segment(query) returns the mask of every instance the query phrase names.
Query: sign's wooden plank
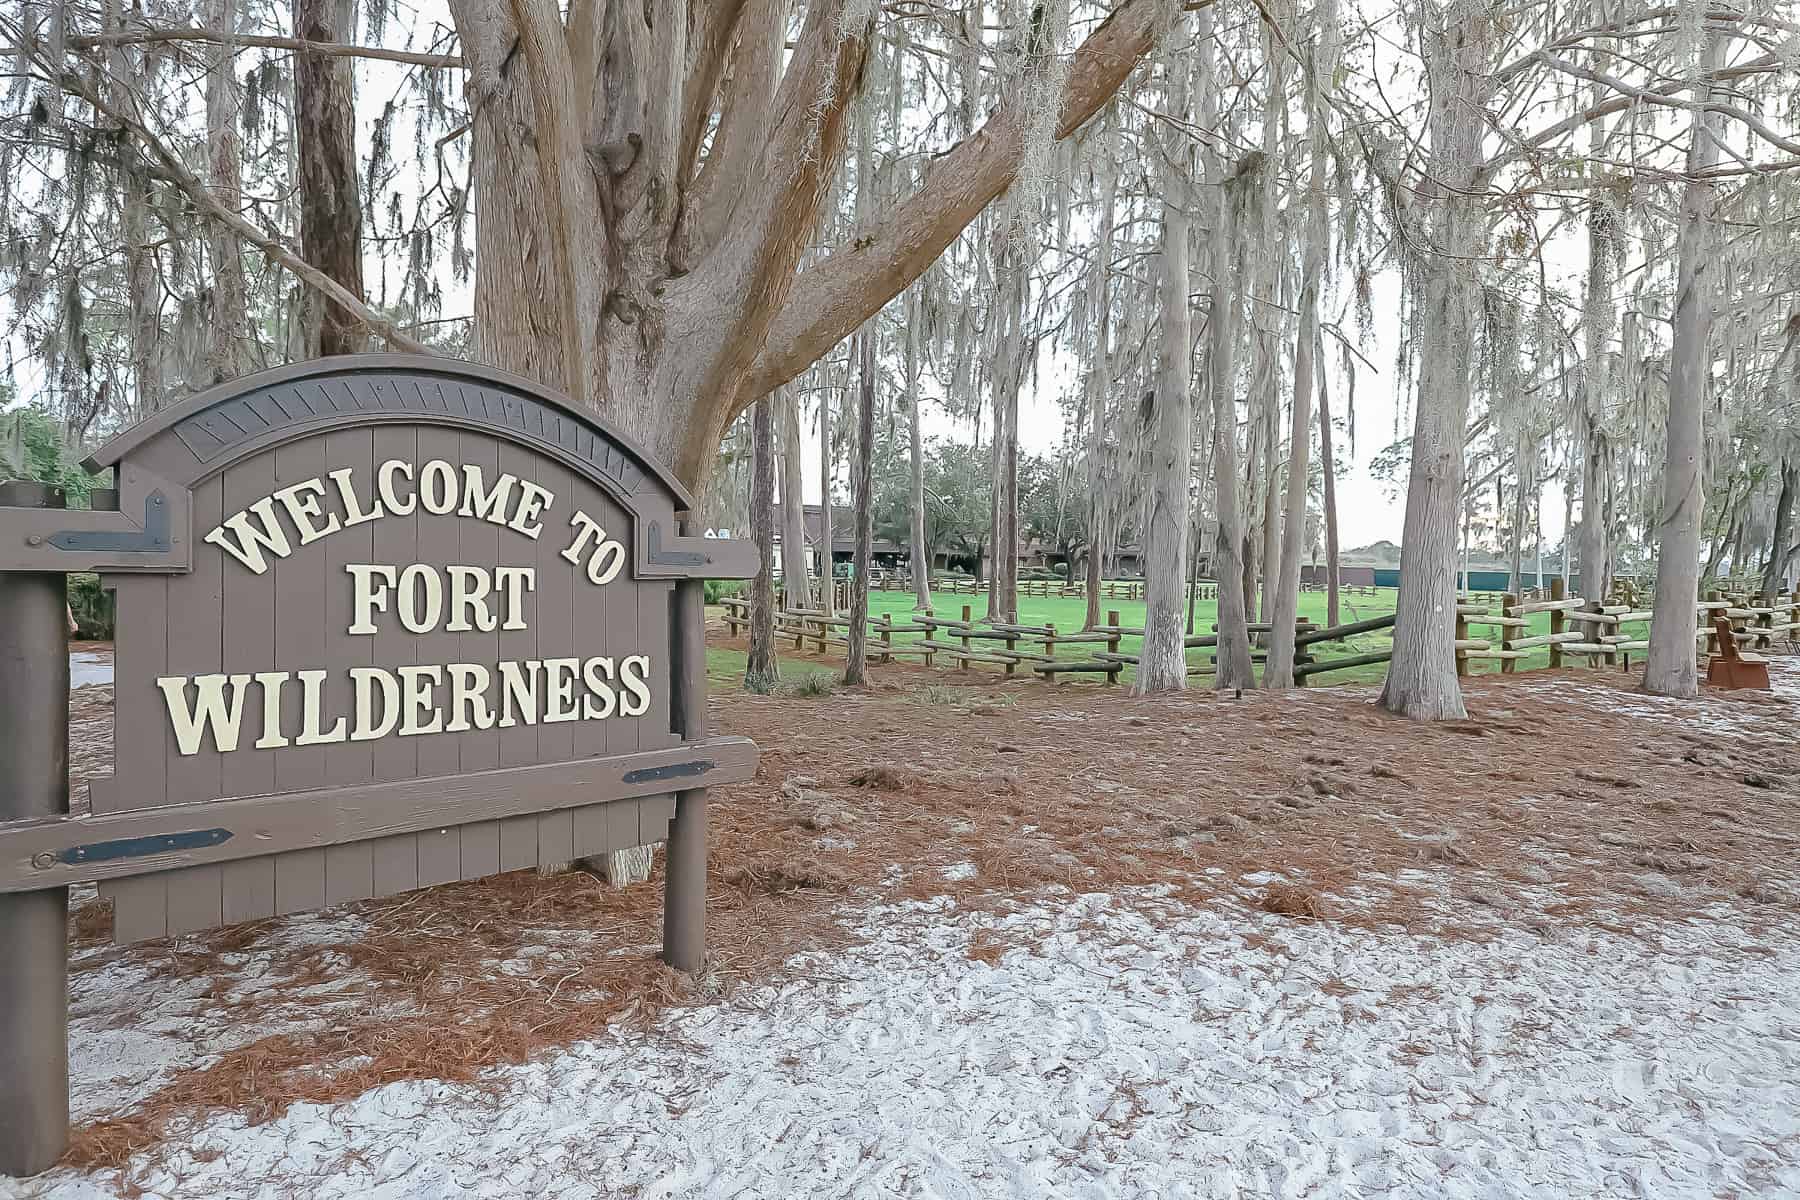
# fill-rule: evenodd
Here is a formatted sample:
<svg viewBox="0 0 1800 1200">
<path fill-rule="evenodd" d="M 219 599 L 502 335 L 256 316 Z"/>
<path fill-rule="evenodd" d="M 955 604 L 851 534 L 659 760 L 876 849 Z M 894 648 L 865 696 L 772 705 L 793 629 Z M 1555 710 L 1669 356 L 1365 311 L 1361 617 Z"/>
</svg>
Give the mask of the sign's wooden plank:
<svg viewBox="0 0 1800 1200">
<path fill-rule="evenodd" d="M 533 816 L 511 817 L 498 822 L 499 836 L 499 870 L 503 872 L 518 870 L 539 865 L 538 818 Z"/>
<path fill-rule="evenodd" d="M 275 646 L 276 574 L 234 569 L 224 573 L 220 619 L 225 661 L 237 672 L 268 672 L 276 669 Z M 253 738 L 222 758 L 222 796 L 263 795 L 276 790 L 276 749 L 257 746 Z M 273 455 L 264 455 L 231 467 L 222 474 L 222 512 L 240 512 L 277 487 Z M 269 909 L 256 915 L 273 916 L 273 864 L 264 864 L 269 876 L 263 881 L 243 880 L 243 896 L 268 896 Z M 223 554 L 208 546 L 213 557 L 223 559 Z"/>
<path fill-rule="evenodd" d="M 196 555 L 192 571 L 186 578 L 167 582 L 168 594 L 178 602 L 166 604 L 164 637 L 167 661 L 182 664 L 197 673 L 221 671 L 225 665 L 221 617 L 224 600 L 224 566 L 221 555 L 209 552 Z M 207 864 L 169 873 L 165 878 L 168 934 L 177 934 L 215 927 L 223 920 L 223 870 L 220 864 Z M 176 755 L 167 720 L 157 722 L 165 736 L 162 753 L 166 768 L 166 801 L 171 804 L 210 800 L 222 794 L 223 766 L 229 755 Z M 191 495 L 194 524 L 208 530 L 222 519 L 223 485 L 218 476 L 201 483 Z M 126 711 L 134 709 L 128 696 Z"/>
<path fill-rule="evenodd" d="M 373 636 L 347 637 L 346 632 L 355 620 L 349 565 L 374 563 L 374 532 L 381 520 L 355 522 L 319 543 L 324 559 L 325 601 L 321 615 L 327 640 L 342 645 L 332 656 L 347 667 L 377 666 Z M 373 846 L 367 840 L 328 847 L 325 853 L 325 904 L 332 905 L 374 897 Z M 327 472 L 351 471 L 351 478 L 374 478 L 374 430 L 367 426 L 333 432 L 324 438 Z M 351 742 L 332 746 L 325 765 L 326 782 L 335 786 L 374 783 L 374 741 Z M 345 670 L 333 670 L 325 681 L 324 701 L 327 712 L 354 712 L 354 683 Z"/>
<path fill-rule="evenodd" d="M 155 709 L 160 701 L 144 682 L 161 674 L 165 670 L 169 576 L 147 576 L 118 579 L 116 589 L 114 738 L 116 787 L 90 786 L 92 808 L 97 814 L 125 807 L 160 807 L 167 801 L 164 757 L 167 723 Z M 131 941 L 164 936 L 167 931 L 167 878 L 122 879 L 101 885 L 100 895 L 114 904 L 116 938 Z"/>
<path fill-rule="evenodd" d="M 273 861 L 265 856 L 223 863 L 221 867 L 223 896 L 221 922 L 225 924 L 261 919 L 274 915 L 275 910 Z"/>
<path fill-rule="evenodd" d="M 296 679 L 280 688 L 281 731 L 291 743 L 275 752 L 276 787 L 283 791 L 315 790 L 327 786 L 329 762 L 338 745 L 308 742 L 331 726 L 333 709 L 328 706 L 325 689 L 338 667 L 328 656 L 332 650 L 343 651 L 356 640 L 328 632 L 325 623 L 327 581 L 322 567 L 329 537 L 309 545 L 299 541 L 292 557 L 278 562 L 268 572 L 275 576 L 274 629 L 275 670 L 293 672 Z M 275 902 L 278 915 L 307 911 L 325 905 L 326 856 L 323 847 L 282 854 L 275 861 Z M 278 488 L 298 487 L 327 476 L 326 437 L 313 437 L 288 443 L 273 451 Z M 316 401 L 322 410 L 335 411 L 339 398 L 321 384 Z"/>
<path fill-rule="evenodd" d="M 418 872 L 418 885 L 422 887 L 454 882 L 460 878 L 461 857 L 460 830 L 453 825 L 421 832 L 417 838 Z"/>
<path fill-rule="evenodd" d="M 755 771 L 756 749 L 746 738 L 722 737 L 611 758 L 503 769 L 469 775 L 215 801 L 96 816 L 0 823 L 0 892 L 23 891 L 94 880 L 117 880 L 173 868 L 449 827 L 466 823 L 666 793 L 671 783 L 708 788 L 749 778 Z M 157 837 L 184 831 L 224 829 L 230 836 L 211 844 L 89 861 L 74 854 L 79 848 L 104 842 Z"/>
</svg>

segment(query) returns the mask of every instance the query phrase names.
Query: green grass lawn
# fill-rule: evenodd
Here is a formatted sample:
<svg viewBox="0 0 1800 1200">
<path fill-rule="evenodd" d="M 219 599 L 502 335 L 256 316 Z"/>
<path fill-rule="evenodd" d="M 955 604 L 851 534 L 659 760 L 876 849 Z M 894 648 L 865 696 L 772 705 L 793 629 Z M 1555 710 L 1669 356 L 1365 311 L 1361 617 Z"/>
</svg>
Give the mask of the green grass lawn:
<svg viewBox="0 0 1800 1200">
<path fill-rule="evenodd" d="M 1059 632 L 1079 632 L 1086 617 L 1085 599 L 1021 596 L 1019 623 L 1031 625 L 1054 624 Z M 1339 622 L 1346 624 L 1394 612 L 1396 590 L 1380 588 L 1375 595 L 1341 596 Z M 1384 630 L 1313 648 L 1320 659 L 1375 653 L 1391 645 L 1390 631 Z M 884 591 L 871 594 L 871 617 L 891 612 L 895 624 L 907 623 L 913 612 L 913 593 Z M 709 649 L 709 672 L 715 683 L 740 683 L 745 659 L 741 651 Z M 933 610 L 941 618 L 959 619 L 966 604 L 978 623 L 985 612 L 986 596 L 934 594 Z M 1381 682 L 1386 664 L 1374 664 L 1313 677 L 1315 685 Z M 1146 606 L 1140 601 L 1102 600 L 1102 616 L 1116 609 L 1122 626 L 1142 627 Z M 1323 592 L 1307 592 L 1300 595 L 1299 611 L 1302 618 L 1323 625 L 1327 601 Z M 1217 614 L 1216 600 L 1200 600 L 1195 607 L 1194 632 L 1210 633 Z M 1549 666 L 1549 647 L 1537 647 L 1515 663 L 1515 670 L 1529 670 Z M 1057 647 L 1057 658 L 1078 659 L 1104 647 L 1089 642 Z M 1501 628 L 1472 625 L 1469 637 L 1490 640 L 1498 647 Z M 1214 651 L 1200 647 L 1187 652 L 1192 666 L 1208 666 Z M 784 670 L 784 676 L 793 677 L 828 667 L 809 655 L 806 666 Z M 1550 614 L 1532 615 L 1529 635 L 1548 634 Z M 1471 673 L 1495 673 L 1501 668 L 1498 661 L 1472 661 Z M 1142 638 L 1124 636 L 1119 644 L 1121 653 L 1138 654 Z M 968 674 L 999 675 L 1000 667 L 976 663 Z M 1626 625 L 1620 632 L 1646 638 L 1648 623 Z M 897 644 L 920 639 L 920 634 L 895 635 Z M 832 647 L 826 659 L 841 662 L 841 647 Z M 792 640 L 777 645 L 784 656 L 792 653 Z M 1120 678 L 1130 680 L 1134 670 L 1128 666 Z M 946 673 L 960 674 L 951 666 Z M 1097 680 L 1100 676 L 1077 676 Z"/>
</svg>

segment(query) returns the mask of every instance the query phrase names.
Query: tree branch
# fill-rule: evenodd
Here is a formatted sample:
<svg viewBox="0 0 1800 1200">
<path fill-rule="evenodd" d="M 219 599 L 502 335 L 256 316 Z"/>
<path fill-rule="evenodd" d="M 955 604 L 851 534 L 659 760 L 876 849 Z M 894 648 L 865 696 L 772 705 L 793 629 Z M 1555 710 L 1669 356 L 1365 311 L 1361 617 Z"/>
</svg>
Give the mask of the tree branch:
<svg viewBox="0 0 1800 1200">
<path fill-rule="evenodd" d="M 791 379 L 853 331 L 923 273 L 981 210 L 1012 183 L 1023 155 L 1023 115 L 1017 95 L 1007 97 L 981 128 L 939 159 L 923 187 L 876 222 L 854 244 L 837 250 L 800 274 L 791 293 L 798 298 L 778 315 L 749 383 L 733 399 L 729 420 L 757 397 Z M 1094 30 L 1075 53 L 1064 90 L 1056 137 L 1066 137 L 1101 109 L 1162 33 L 1163 6 L 1155 0 L 1126 0 Z"/>
<path fill-rule="evenodd" d="M 673 258 L 683 271 L 717 241 L 746 190 L 750 172 L 768 141 L 784 35 L 786 0 L 751 0 L 738 24 L 737 43 L 719 109 L 721 122 L 707 153 L 687 189 Z"/>
<path fill-rule="evenodd" d="M 696 16 L 689 56 L 691 62 L 682 91 L 681 141 L 677 165 L 682 183 L 691 178 L 726 61 L 743 25 L 743 18 L 750 6 L 750 0 L 716 0 L 702 6 L 703 11 Z"/>
<path fill-rule="evenodd" d="M 594 381 L 591 365 L 591 344 L 579 315 L 583 310 L 575 249 L 580 243 L 577 222 L 590 220 L 594 214 L 592 173 L 588 165 L 577 118 L 583 110 L 577 100 L 569 46 L 555 0 L 512 0 L 512 10 L 530 80 L 539 147 L 538 159 L 545 186 L 543 190 L 551 251 L 559 283 L 565 386 L 571 396 L 588 400 Z M 593 263 L 586 266 L 591 290 Z"/>
<path fill-rule="evenodd" d="M 373 311 L 363 300 L 313 266 L 273 236 L 263 233 L 237 212 L 224 206 L 204 183 L 193 174 L 183 157 L 168 147 L 133 114 L 106 100 L 87 77 L 57 70 L 58 64 L 48 64 L 34 48 L 31 52 L 67 93 L 77 96 L 138 139 L 163 168 L 170 182 L 206 215 L 337 305 L 393 348 L 428 354 L 428 347 L 400 331 L 393 322 Z M 25 45 L 21 37 L 16 44 Z"/>
<path fill-rule="evenodd" d="M 461 68 L 464 64 L 461 56 L 433 54 L 330 42 L 321 42 L 282 36 L 239 34 L 229 38 L 229 45 L 241 48 L 269 48 L 331 56 L 364 58 L 434 68 Z M 122 45 L 181 43 L 219 44 L 228 40 L 213 32 L 202 28 L 178 28 L 67 38 L 66 45 L 71 49 L 84 50 Z"/>
</svg>

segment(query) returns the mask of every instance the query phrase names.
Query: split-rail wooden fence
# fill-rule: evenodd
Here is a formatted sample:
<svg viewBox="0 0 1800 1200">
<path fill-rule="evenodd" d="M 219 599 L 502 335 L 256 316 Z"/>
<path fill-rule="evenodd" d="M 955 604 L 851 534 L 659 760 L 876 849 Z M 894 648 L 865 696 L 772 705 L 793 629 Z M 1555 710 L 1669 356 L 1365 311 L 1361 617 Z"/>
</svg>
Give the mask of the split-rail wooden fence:
<svg viewBox="0 0 1800 1200">
<path fill-rule="evenodd" d="M 939 616 L 930 608 L 899 618 L 889 612 L 868 620 L 870 658 L 879 663 L 910 659 L 967 672 L 976 665 L 998 666 L 1010 677 L 1024 670 L 1048 679 L 1094 673 L 1112 685 L 1139 657 L 1123 650 L 1123 639 L 1143 637 L 1144 628 L 1124 625 L 1117 610 L 1109 610 L 1106 623 L 1090 629 L 1063 631 L 1053 623 L 1038 625 L 979 622 L 966 604 L 958 617 Z M 1495 663 L 1501 673 L 1512 673 L 1541 648 L 1551 669 L 1569 665 L 1630 669 L 1633 655 L 1647 649 L 1651 612 L 1627 603 L 1605 603 L 1565 595 L 1560 579 L 1541 597 L 1480 593 L 1460 595 L 1454 620 L 1457 673 L 1468 676 L 1482 663 Z M 1717 650 L 1716 616 L 1725 615 L 1740 648 L 1756 650 L 1800 641 L 1800 590 L 1788 597 L 1755 597 L 1711 593 L 1694 605 L 1696 647 L 1709 654 Z M 1397 617 L 1391 613 L 1331 627 L 1297 623 L 1295 681 L 1301 685 L 1334 672 L 1388 662 L 1392 657 L 1391 642 L 1364 650 L 1351 640 L 1393 629 Z M 812 610 L 786 610 L 775 613 L 776 634 L 796 649 L 824 655 L 848 647 L 849 618 Z M 749 600 L 729 596 L 722 601 L 728 633 L 734 637 L 749 626 Z M 1188 649 L 1217 647 L 1216 625 L 1211 633 L 1189 635 L 1184 642 Z M 1189 667 L 1189 675 L 1212 675 L 1212 656 Z M 1533 616 L 1547 613 L 1547 632 L 1534 632 Z M 1269 624 L 1250 623 L 1251 635 L 1269 633 Z M 1327 654 L 1332 647 L 1352 650 L 1347 654 Z M 1260 662 L 1265 653 L 1257 647 L 1252 654 Z"/>
</svg>

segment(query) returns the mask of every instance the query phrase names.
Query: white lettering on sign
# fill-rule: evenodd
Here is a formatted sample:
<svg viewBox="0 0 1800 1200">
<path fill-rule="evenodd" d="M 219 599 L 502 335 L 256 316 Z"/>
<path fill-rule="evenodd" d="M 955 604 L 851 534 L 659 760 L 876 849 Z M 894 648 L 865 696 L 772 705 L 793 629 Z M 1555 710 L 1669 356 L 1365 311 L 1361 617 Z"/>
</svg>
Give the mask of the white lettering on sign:
<svg viewBox="0 0 1800 1200">
<path fill-rule="evenodd" d="M 594 543 L 593 549 L 586 554 L 586 569 L 590 582 L 601 586 L 613 579 L 624 565 L 625 551 L 621 542 L 609 538 L 603 528 L 584 512 L 578 511 L 572 517 L 570 523 L 577 531 L 574 541 L 560 553 L 563 558 L 578 566 L 583 564 L 583 549 L 591 539 Z"/>
<path fill-rule="evenodd" d="M 157 678 L 179 754 L 196 755 L 207 745 L 224 754 L 248 746 L 261 750 L 643 716 L 652 708 L 652 658 L 646 654 L 543 657 L 484 663 L 457 662 L 314 669 L 162 676 Z M 425 514 L 489 522 L 538 540 L 557 497 L 549 490 L 510 472 L 492 474 L 476 464 L 388 459 L 360 477 L 353 467 L 288 484 L 225 518 L 203 538 L 258 576 L 299 547 L 389 515 Z M 371 637 L 384 630 L 415 636 L 526 631 L 538 612 L 538 571 L 534 566 L 463 563 L 350 563 L 332 583 L 349 591 L 348 637 Z M 568 518 L 572 537 L 559 555 L 598 587 L 620 577 L 628 557 L 626 545 L 579 509 Z"/>
<path fill-rule="evenodd" d="M 598 656 L 502 661 L 495 667 L 464 663 L 349 668 L 349 712 L 330 712 L 326 703 L 328 671 L 312 670 L 160 677 L 155 681 L 164 696 L 179 754 L 197 755 L 208 742 L 219 752 L 232 752 L 253 732 L 258 749 L 377 740 L 381 738 L 645 715 L 651 707 L 652 657 L 636 653 L 627 657 Z M 299 720 L 283 726 L 283 711 Z"/>
<path fill-rule="evenodd" d="M 418 512 L 486 521 L 537 540 L 543 532 L 543 517 L 556 502 L 553 491 L 506 471 L 490 479 L 480 464 L 455 464 L 436 458 L 419 465 L 395 458 L 378 464 L 373 479 L 359 488 L 354 468 L 344 468 L 282 488 L 226 518 L 203 537 L 255 574 L 265 574 L 271 562 L 333 533 L 390 515 L 409 516 Z M 616 576 L 625 556 L 622 544 L 608 540 L 595 522 L 579 512 L 575 515 L 600 539 L 588 561 L 588 579 L 601 585 Z M 590 536 L 584 527 L 574 546 L 562 553 L 579 564 L 578 546 Z"/>
</svg>

